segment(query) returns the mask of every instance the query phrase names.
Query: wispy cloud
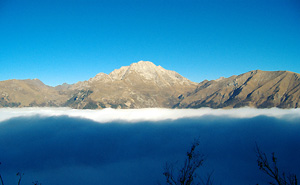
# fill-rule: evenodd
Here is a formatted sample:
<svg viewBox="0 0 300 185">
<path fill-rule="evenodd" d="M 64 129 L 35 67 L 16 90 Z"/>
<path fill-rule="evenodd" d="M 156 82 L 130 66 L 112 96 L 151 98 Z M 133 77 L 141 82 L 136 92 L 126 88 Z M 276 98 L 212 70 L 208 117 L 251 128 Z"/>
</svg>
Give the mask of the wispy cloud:
<svg viewBox="0 0 300 185">
<path fill-rule="evenodd" d="M 300 109 L 280 109 L 276 108 L 266 109 L 244 108 L 234 109 L 212 109 L 208 108 L 192 109 L 167 109 L 159 108 L 137 109 L 116 109 L 88 110 L 82 110 L 66 108 L 0 108 L 0 121 L 8 120 L 12 118 L 25 116 L 25 117 L 38 115 L 43 117 L 56 116 L 67 116 L 75 118 L 80 118 L 89 119 L 101 123 L 105 123 L 115 121 L 133 122 L 148 121 L 153 121 L 174 120 L 186 118 L 199 118 L 205 116 L 224 116 L 232 118 L 249 118 L 259 116 L 267 116 L 277 118 L 300 118 Z"/>
</svg>

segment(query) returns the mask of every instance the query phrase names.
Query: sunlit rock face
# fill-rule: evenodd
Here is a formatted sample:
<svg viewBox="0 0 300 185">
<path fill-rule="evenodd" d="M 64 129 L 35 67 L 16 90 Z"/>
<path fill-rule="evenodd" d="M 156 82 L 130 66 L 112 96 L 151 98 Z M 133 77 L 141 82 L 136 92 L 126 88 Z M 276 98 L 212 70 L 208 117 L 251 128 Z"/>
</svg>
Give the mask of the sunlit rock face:
<svg viewBox="0 0 300 185">
<path fill-rule="evenodd" d="M 281 108 L 297 108 L 300 104 L 300 75 L 296 73 L 285 71 L 265 71 L 255 70 L 236 76 L 232 76 L 228 78 L 221 78 L 217 80 L 208 81 L 204 81 L 199 84 L 195 90 L 184 95 L 181 102 L 176 106 L 182 108 L 197 108 L 201 107 L 224 108 L 224 107 L 231 108 L 242 107 L 246 106 L 262 108 L 278 107 Z"/>
<path fill-rule="evenodd" d="M 130 66 L 126 66 L 115 70 L 108 75 L 98 75 L 86 82 L 89 86 L 89 89 L 93 91 L 89 99 L 94 102 L 98 107 L 129 108 L 138 108 L 161 107 L 171 107 L 179 101 L 177 97 L 188 90 L 192 90 L 196 87 L 196 83 L 192 82 L 173 71 L 167 70 L 150 62 L 144 61 L 139 61 L 141 62 L 131 64 Z"/>
<path fill-rule="evenodd" d="M 64 93 L 60 93 L 58 90 L 53 87 L 48 86 L 44 84 L 44 83 L 37 79 L 33 79 L 19 80 L 14 79 L 12 80 L 0 81 L 0 107 L 9 107 L 40 106 L 59 106 L 67 100 L 68 95 Z"/>
<path fill-rule="evenodd" d="M 254 107 L 261 108 L 269 108 L 273 107 L 286 108 L 295 108 L 299 107 L 300 99 L 300 75 L 296 73 L 285 71 L 263 71 L 257 70 L 248 72 L 240 75 L 227 78 L 222 77 L 218 79 L 209 81 L 206 80 L 198 84 L 187 79 L 174 71 L 167 70 L 148 61 L 140 61 L 129 66 L 124 66 L 111 72 L 110 74 L 100 73 L 86 81 L 81 81 L 74 84 L 64 84 L 54 87 L 47 86 L 37 79 L 31 80 L 9 80 L 0 82 L 0 107 L 69 107 L 79 109 L 123 108 L 121 109 L 140 108 L 197 108 L 201 107 L 220 108 Z"/>
<path fill-rule="evenodd" d="M 26 82 L 18 80 L 15 82 L 6 81 L 2 82 L 4 88 L 2 88 L 2 98 L 0 106 L 5 107 L 44 106 L 62 106 L 80 109 L 119 108 L 139 108 L 162 107 L 172 107 L 179 102 L 178 96 L 179 96 L 185 92 L 195 89 L 197 84 L 183 77 L 174 71 L 167 70 L 148 61 L 139 61 L 138 63 L 134 63 L 129 66 L 124 66 L 111 72 L 110 74 L 100 73 L 94 77 L 86 81 L 76 83 L 72 85 L 64 84 L 55 88 L 47 86 L 41 83 L 28 86 Z M 13 86 L 20 87 L 19 84 L 26 85 L 27 90 L 15 90 Z M 45 90 L 41 91 L 42 86 Z M 14 98 L 15 96 L 20 98 Z"/>
</svg>

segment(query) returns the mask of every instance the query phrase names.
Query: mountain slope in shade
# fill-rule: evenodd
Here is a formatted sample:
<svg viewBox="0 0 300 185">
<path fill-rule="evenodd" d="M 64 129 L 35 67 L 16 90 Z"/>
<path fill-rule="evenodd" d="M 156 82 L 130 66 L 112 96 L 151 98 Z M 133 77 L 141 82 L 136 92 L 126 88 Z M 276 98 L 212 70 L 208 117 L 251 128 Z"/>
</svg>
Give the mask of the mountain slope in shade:
<svg viewBox="0 0 300 185">
<path fill-rule="evenodd" d="M 201 82 L 194 91 L 191 91 L 183 95 L 179 104 L 173 107 L 184 108 L 197 108 L 201 107 L 224 108 L 233 108 L 246 106 L 262 108 L 278 107 L 281 108 L 297 108 L 300 104 L 300 76 L 299 74 L 286 71 L 265 71 L 255 70 L 236 76 L 232 76 L 228 78 L 223 78 L 218 80 L 206 81 Z"/>
<path fill-rule="evenodd" d="M 168 107 L 170 108 L 180 101 L 177 97 L 188 90 L 192 90 L 196 88 L 197 84 L 185 78 L 173 71 L 167 70 L 159 66 L 154 65 L 152 62 L 144 61 L 139 61 L 141 62 L 131 64 L 130 66 L 125 66 L 115 70 L 109 74 L 99 73 L 95 77 L 83 82 L 79 82 L 73 85 L 72 89 L 78 93 L 70 98 L 66 104 L 66 106 L 70 106 L 74 108 L 103 108 L 107 107 L 120 108 L 138 108 L 161 107 Z"/>
</svg>

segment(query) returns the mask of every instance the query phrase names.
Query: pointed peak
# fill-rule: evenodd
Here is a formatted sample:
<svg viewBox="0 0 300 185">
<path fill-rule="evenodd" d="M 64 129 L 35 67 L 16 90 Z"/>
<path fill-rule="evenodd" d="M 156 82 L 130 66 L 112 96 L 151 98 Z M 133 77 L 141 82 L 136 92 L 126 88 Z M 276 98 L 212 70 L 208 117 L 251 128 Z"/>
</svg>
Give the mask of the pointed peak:
<svg viewBox="0 0 300 185">
<path fill-rule="evenodd" d="M 140 61 L 136 63 L 132 63 L 130 66 L 124 66 L 119 69 L 114 70 L 114 71 L 109 74 L 110 77 L 115 80 L 119 80 L 124 79 L 127 75 L 133 71 L 139 74 L 151 73 L 155 73 L 156 71 L 157 66 L 151 62 L 149 61 Z"/>
<path fill-rule="evenodd" d="M 133 63 L 128 67 L 133 68 L 140 68 L 144 69 L 149 68 L 156 68 L 157 66 L 153 63 L 149 61 L 140 61 L 136 63 Z"/>
<path fill-rule="evenodd" d="M 152 63 L 154 62 L 141 60 L 136 63 L 132 63 L 135 64 L 154 64 Z"/>
<path fill-rule="evenodd" d="M 145 61 L 141 60 L 128 66 L 124 66 L 118 69 L 116 69 L 107 75 L 108 74 L 100 73 L 95 76 L 95 77 L 90 79 L 89 82 L 100 81 L 109 81 L 113 82 L 113 81 L 133 79 L 134 79 L 135 82 L 137 79 L 142 79 L 142 81 L 149 81 L 154 82 L 160 84 L 174 84 L 181 83 L 179 84 L 188 83 L 186 84 L 194 83 L 183 77 L 176 72 L 175 71 L 167 70 L 160 66 L 158 66 L 153 63 L 149 61 Z"/>
<path fill-rule="evenodd" d="M 136 63 L 133 63 L 129 66 L 133 66 L 146 67 L 157 67 L 155 64 L 149 61 L 144 61 L 142 60 Z"/>
</svg>

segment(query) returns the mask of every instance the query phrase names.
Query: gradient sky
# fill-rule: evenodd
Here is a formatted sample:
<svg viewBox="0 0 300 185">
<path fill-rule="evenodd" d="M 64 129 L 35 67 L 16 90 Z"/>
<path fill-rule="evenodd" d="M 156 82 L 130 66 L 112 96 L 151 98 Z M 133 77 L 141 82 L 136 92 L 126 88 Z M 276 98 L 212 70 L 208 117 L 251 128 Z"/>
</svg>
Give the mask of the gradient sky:
<svg viewBox="0 0 300 185">
<path fill-rule="evenodd" d="M 0 80 L 38 78 L 48 85 L 54 86 L 66 82 L 71 84 L 80 81 L 87 80 L 100 72 L 109 73 L 115 69 L 142 60 L 148 60 L 167 69 L 175 71 L 195 82 L 199 82 L 205 79 L 211 80 L 223 76 L 227 77 L 256 69 L 267 70 L 287 70 L 300 73 L 300 4 L 298 0 L 157 0 L 25 0 L 0 0 Z"/>
</svg>

